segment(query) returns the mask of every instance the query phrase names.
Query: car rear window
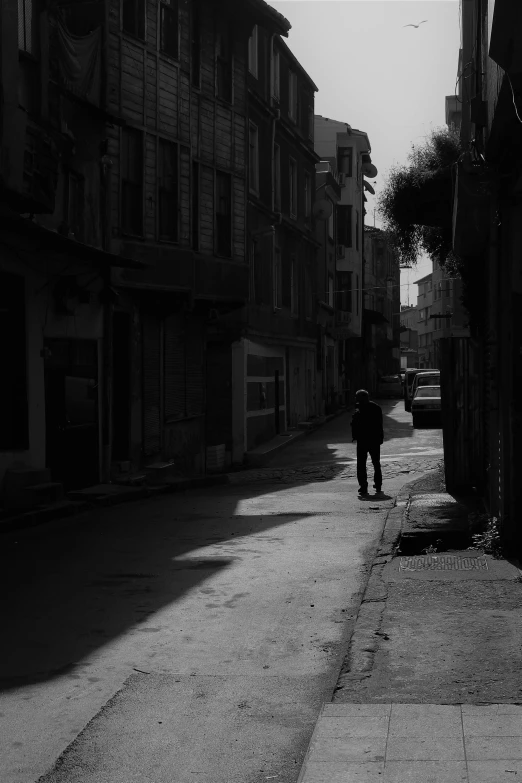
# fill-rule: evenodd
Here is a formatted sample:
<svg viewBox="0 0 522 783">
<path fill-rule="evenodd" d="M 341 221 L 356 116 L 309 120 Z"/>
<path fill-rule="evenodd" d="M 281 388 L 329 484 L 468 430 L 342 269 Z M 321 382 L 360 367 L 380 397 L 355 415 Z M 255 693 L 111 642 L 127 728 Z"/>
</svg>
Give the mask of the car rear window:
<svg viewBox="0 0 522 783">
<path fill-rule="evenodd" d="M 440 386 L 423 386 L 418 388 L 415 397 L 441 397 Z"/>
</svg>

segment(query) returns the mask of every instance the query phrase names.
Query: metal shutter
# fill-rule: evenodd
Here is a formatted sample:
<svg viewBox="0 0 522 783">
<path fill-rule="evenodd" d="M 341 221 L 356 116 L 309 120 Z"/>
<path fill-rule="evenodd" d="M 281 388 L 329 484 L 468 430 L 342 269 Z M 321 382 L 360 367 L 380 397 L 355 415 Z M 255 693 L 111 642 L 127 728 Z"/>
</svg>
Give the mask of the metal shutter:
<svg viewBox="0 0 522 783">
<path fill-rule="evenodd" d="M 165 320 L 164 339 L 164 393 L 165 419 L 171 419 L 182 418 L 185 414 L 185 349 L 182 323 L 179 316 L 171 316 Z"/>
<path fill-rule="evenodd" d="M 142 338 L 143 352 L 143 450 L 146 455 L 157 454 L 160 450 L 160 321 L 157 317 L 150 315 L 145 315 L 143 319 L 143 334 Z"/>
<path fill-rule="evenodd" d="M 198 335 L 189 335 L 186 340 L 186 393 L 187 415 L 192 416 L 199 415 L 204 413 L 204 401 L 205 397 L 204 393 L 203 346 L 203 338 Z"/>
</svg>

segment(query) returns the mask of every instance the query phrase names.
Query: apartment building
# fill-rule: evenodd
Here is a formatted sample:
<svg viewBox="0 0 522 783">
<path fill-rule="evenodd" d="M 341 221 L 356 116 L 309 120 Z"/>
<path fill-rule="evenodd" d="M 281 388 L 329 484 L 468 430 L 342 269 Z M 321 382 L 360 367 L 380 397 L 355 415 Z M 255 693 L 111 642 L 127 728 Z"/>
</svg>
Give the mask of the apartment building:
<svg viewBox="0 0 522 783">
<path fill-rule="evenodd" d="M 411 368 L 415 368 L 419 367 L 418 341 L 418 310 L 416 306 L 402 305 L 400 313 L 400 333 L 401 369 Z"/>
<path fill-rule="evenodd" d="M 342 369 L 343 385 L 348 395 L 364 382 L 362 333 L 363 301 L 364 200 L 364 189 L 372 186 L 364 178 L 376 178 L 377 170 L 371 161 L 371 146 L 367 134 L 352 127 L 346 123 L 315 115 L 315 149 L 321 160 L 330 161 L 335 165 L 340 176 L 341 198 L 336 208 L 337 232 L 336 285 L 338 290 L 349 291 L 346 302 L 350 300 L 351 310 L 344 310 L 342 344 L 339 348 L 339 364 Z"/>
<path fill-rule="evenodd" d="M 433 301 L 433 274 L 431 273 L 415 282 L 418 287 L 417 305 L 418 317 L 418 368 L 437 368 L 436 359 L 436 352 L 434 342 L 435 322 L 432 317 Z"/>
</svg>

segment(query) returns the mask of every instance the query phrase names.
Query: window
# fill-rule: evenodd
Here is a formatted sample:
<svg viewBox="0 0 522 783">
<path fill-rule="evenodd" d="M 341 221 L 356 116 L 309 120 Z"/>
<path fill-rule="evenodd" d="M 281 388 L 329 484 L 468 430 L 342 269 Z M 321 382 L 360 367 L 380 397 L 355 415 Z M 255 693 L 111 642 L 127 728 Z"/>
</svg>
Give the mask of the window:
<svg viewBox="0 0 522 783">
<path fill-rule="evenodd" d="M 334 307 L 334 279 L 332 275 L 328 275 L 328 304 L 330 307 Z"/>
<path fill-rule="evenodd" d="M 165 240 L 177 240 L 178 234 L 178 181 L 177 148 L 176 144 L 160 139 L 159 144 L 158 169 L 158 201 L 159 223 L 159 238 Z"/>
<path fill-rule="evenodd" d="M 358 251 L 359 247 L 359 213 L 356 209 L 356 225 L 355 229 L 356 237 L 355 236 L 356 242 L 356 248 Z"/>
<path fill-rule="evenodd" d="M 122 22 L 123 30 L 141 39 L 145 38 L 145 0 L 123 0 L 122 17 Z"/>
<path fill-rule="evenodd" d="M 200 18 L 197 8 L 193 7 L 192 26 L 191 55 L 192 83 L 194 87 L 199 88 L 200 84 L 201 54 L 201 39 Z"/>
<path fill-rule="evenodd" d="M 271 83 L 272 95 L 276 100 L 280 100 L 280 56 L 279 51 L 275 49 L 273 53 L 272 66 Z"/>
<path fill-rule="evenodd" d="M 356 314 L 359 315 L 359 299 L 360 295 L 359 286 L 359 277 L 357 274 L 356 279 L 356 289 L 355 293 L 356 297 Z"/>
<path fill-rule="evenodd" d="M 3 374 L 0 390 L 0 450 L 20 450 L 29 448 L 26 362 L 27 349 L 26 342 L 26 325 L 25 282 L 22 276 L 0 271 L 0 344 L 2 356 L 10 370 Z"/>
<path fill-rule="evenodd" d="M 312 212 L 312 182 L 310 174 L 305 173 L 305 191 L 304 195 L 305 199 L 305 220 L 310 223 Z"/>
<path fill-rule="evenodd" d="M 179 33 L 178 0 L 161 0 L 160 5 L 160 50 L 175 58 L 178 58 L 178 39 Z"/>
<path fill-rule="evenodd" d="M 143 230 L 143 144 L 141 132 L 130 128 L 123 128 L 122 133 L 121 164 L 121 227 L 124 233 L 141 235 Z"/>
<path fill-rule="evenodd" d="M 221 255 L 231 256 L 231 176 L 218 171 L 216 174 L 216 252 Z"/>
<path fill-rule="evenodd" d="M 192 180 L 191 184 L 192 190 L 192 248 L 197 251 L 199 248 L 199 212 L 200 174 L 198 162 L 192 162 Z"/>
<path fill-rule="evenodd" d="M 294 159 L 290 159 L 289 164 L 289 212 L 291 217 L 296 218 L 297 216 L 297 164 Z"/>
<path fill-rule="evenodd" d="M 250 122 L 249 127 L 249 189 L 255 193 L 259 194 L 259 148 L 258 129 L 256 125 Z"/>
<path fill-rule="evenodd" d="M 82 241 L 83 237 L 83 220 L 84 198 L 84 178 L 69 170 L 66 182 L 67 191 L 66 200 L 66 221 L 68 225 L 69 233 L 73 234 L 76 240 Z"/>
<path fill-rule="evenodd" d="M 422 321 L 426 320 L 426 308 L 422 308 L 419 312 L 419 320 Z"/>
<path fill-rule="evenodd" d="M 353 151 L 351 147 L 339 147 L 337 154 L 337 167 L 339 173 L 343 173 L 347 176 L 352 177 L 353 157 Z"/>
<path fill-rule="evenodd" d="M 337 307 L 340 310 L 350 312 L 352 311 L 352 272 L 340 272 L 337 277 L 338 282 Z"/>
<path fill-rule="evenodd" d="M 292 256 L 291 261 L 291 278 L 290 282 L 291 294 L 291 315 L 295 317 L 298 315 L 299 282 L 297 260 L 295 256 Z"/>
<path fill-rule="evenodd" d="M 337 238 L 338 244 L 348 247 L 352 247 L 352 205 L 337 205 Z"/>
<path fill-rule="evenodd" d="M 273 305 L 274 309 L 280 309 L 282 305 L 282 274 L 281 253 L 280 248 L 276 247 L 274 250 L 273 259 L 272 281 L 273 293 Z"/>
<path fill-rule="evenodd" d="M 256 79 L 258 76 L 258 26 L 255 24 L 252 34 L 249 39 L 248 46 L 248 63 L 249 71 Z"/>
<path fill-rule="evenodd" d="M 33 37 L 34 29 L 35 17 L 33 5 L 33 0 L 18 0 L 18 48 L 28 53 L 34 53 Z"/>
<path fill-rule="evenodd" d="M 274 209 L 277 211 L 281 211 L 281 170 L 280 149 L 280 145 L 275 145 L 274 150 Z"/>
<path fill-rule="evenodd" d="M 294 71 L 289 71 L 289 97 L 288 114 L 290 118 L 293 122 L 297 122 L 298 99 L 297 86 L 297 75 Z"/>
<path fill-rule="evenodd" d="M 222 99 L 228 102 L 232 102 L 232 51 L 229 30 L 223 26 L 217 33 L 217 96 Z"/>
<path fill-rule="evenodd" d="M 305 265 L 305 318 L 312 318 L 313 308 L 313 300 L 312 283 L 311 266 L 310 262 Z"/>
</svg>

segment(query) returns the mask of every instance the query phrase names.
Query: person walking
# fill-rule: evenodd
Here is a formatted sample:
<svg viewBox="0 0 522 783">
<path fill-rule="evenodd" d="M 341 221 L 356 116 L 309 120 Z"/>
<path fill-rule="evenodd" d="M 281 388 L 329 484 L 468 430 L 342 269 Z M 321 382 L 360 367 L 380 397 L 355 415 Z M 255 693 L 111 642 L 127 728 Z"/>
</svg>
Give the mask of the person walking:
<svg viewBox="0 0 522 783">
<path fill-rule="evenodd" d="M 352 440 L 357 442 L 357 476 L 359 484 L 359 495 L 363 496 L 368 494 L 367 459 L 369 453 L 374 469 L 374 487 L 377 493 L 381 493 L 382 483 L 382 474 L 380 462 L 380 447 L 384 441 L 383 420 L 382 409 L 377 403 L 370 401 L 369 394 L 366 390 L 361 389 L 356 392 L 356 410 L 351 419 Z"/>
</svg>

